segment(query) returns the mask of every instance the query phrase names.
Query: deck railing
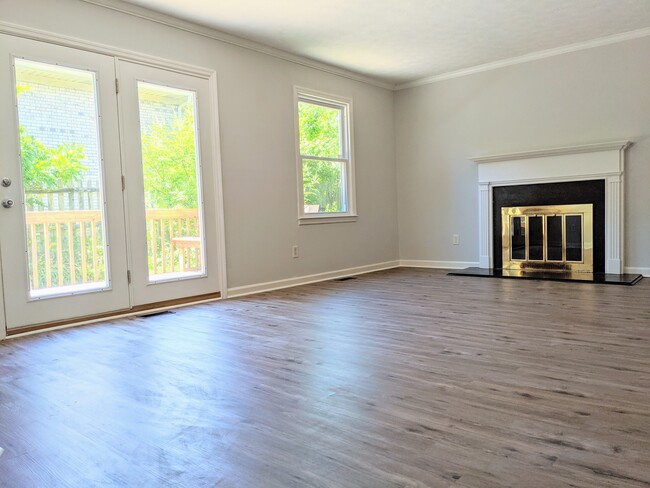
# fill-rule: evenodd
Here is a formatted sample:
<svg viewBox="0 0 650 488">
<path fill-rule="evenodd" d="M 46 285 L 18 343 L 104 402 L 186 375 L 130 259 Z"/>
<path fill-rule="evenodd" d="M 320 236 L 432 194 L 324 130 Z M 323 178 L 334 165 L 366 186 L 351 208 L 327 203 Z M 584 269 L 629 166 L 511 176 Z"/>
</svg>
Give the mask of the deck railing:
<svg viewBox="0 0 650 488">
<path fill-rule="evenodd" d="M 32 290 L 97 282 L 105 280 L 104 236 L 101 210 L 57 210 L 55 211 L 26 211 L 27 250 L 29 257 L 29 268 Z M 199 236 L 199 221 L 197 209 L 151 209 L 146 211 L 146 224 L 148 239 L 149 276 L 201 268 L 201 257 L 198 242 L 189 246 L 183 244 Z"/>
<path fill-rule="evenodd" d="M 73 210 L 73 209 L 86 210 L 101 209 L 99 188 L 92 186 L 82 186 L 77 188 L 47 189 L 35 190 L 37 189 L 29 189 L 25 190 L 25 202 L 27 210 L 32 211 L 38 211 Z"/>
<path fill-rule="evenodd" d="M 183 271 L 197 270 L 201 268 L 201 255 L 198 240 L 195 246 L 192 238 L 200 236 L 198 208 L 190 209 L 150 209 L 146 211 L 146 220 L 148 240 L 149 276 Z M 190 245 L 186 245 L 189 241 Z"/>
</svg>

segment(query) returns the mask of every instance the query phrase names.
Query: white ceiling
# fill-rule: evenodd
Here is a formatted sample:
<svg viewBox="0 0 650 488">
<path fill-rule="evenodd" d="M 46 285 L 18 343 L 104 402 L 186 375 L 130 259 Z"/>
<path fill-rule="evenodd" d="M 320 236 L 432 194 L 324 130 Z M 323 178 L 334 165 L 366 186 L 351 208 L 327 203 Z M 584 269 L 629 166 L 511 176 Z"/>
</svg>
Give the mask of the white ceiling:
<svg viewBox="0 0 650 488">
<path fill-rule="evenodd" d="M 511 58 L 650 27 L 650 0 L 126 0 L 131 3 L 318 61 L 339 67 L 386 82 L 399 84 Z"/>
</svg>

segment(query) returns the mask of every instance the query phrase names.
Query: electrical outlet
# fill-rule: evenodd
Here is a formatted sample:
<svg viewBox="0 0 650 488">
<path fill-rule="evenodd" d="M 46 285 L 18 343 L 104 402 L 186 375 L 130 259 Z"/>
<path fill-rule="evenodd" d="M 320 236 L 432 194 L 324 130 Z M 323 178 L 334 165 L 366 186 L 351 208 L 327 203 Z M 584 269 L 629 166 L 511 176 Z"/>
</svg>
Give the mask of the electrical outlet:
<svg viewBox="0 0 650 488">
<path fill-rule="evenodd" d="M 298 258 L 299 256 L 299 249 L 298 245 L 293 245 L 292 248 L 292 257 L 294 258 Z"/>
<path fill-rule="evenodd" d="M 452 237 L 452 244 L 455 245 L 459 245 L 460 243 L 460 241 L 459 234 L 454 234 Z"/>
</svg>

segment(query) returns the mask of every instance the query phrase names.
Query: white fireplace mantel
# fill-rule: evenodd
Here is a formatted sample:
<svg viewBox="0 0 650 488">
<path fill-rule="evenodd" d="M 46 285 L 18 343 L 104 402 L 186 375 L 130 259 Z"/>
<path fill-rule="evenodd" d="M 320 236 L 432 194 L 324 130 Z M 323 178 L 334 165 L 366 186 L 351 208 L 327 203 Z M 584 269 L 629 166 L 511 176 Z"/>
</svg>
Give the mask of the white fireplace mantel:
<svg viewBox="0 0 650 488">
<path fill-rule="evenodd" d="M 624 167 L 625 149 L 630 145 L 630 141 L 614 141 L 602 143 L 471 158 L 478 166 L 479 226 L 479 255 L 481 268 L 491 268 L 493 256 L 492 247 L 494 229 L 492 229 L 492 189 L 497 186 L 519 185 L 601 179 L 605 181 L 605 273 L 623 274 L 624 226 Z"/>
</svg>

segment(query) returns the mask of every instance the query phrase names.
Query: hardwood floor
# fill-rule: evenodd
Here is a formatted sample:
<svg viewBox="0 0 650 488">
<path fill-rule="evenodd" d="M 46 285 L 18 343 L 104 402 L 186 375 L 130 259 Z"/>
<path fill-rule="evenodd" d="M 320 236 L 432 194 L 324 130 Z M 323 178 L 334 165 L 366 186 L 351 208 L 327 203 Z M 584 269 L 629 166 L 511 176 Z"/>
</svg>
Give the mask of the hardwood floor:
<svg viewBox="0 0 650 488">
<path fill-rule="evenodd" d="M 0 342 L 0 449 L 0 486 L 7 487 L 315 487 L 523 487 L 650 487 L 650 278 L 633 287 L 456 277 L 432 270 L 398 269 L 259 295 L 179 309 L 173 314 L 127 319 Z"/>
</svg>

